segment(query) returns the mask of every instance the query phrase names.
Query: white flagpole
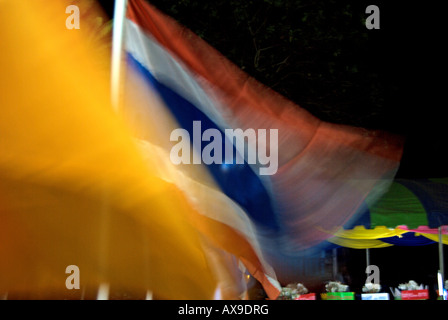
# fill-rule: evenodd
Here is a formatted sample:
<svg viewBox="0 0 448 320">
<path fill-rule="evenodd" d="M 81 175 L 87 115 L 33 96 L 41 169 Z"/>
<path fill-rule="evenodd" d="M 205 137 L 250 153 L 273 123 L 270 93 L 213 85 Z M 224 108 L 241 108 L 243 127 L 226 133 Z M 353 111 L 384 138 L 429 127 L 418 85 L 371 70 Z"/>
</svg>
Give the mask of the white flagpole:
<svg viewBox="0 0 448 320">
<path fill-rule="evenodd" d="M 151 290 L 147 290 L 145 300 L 153 300 L 153 294 Z"/>
<path fill-rule="evenodd" d="M 114 10 L 113 25 L 111 63 L 111 104 L 115 112 L 119 113 L 121 87 L 120 87 L 122 71 L 123 44 L 124 22 L 127 4 L 127 0 L 115 0 Z M 100 239 L 102 242 L 103 250 L 106 250 L 108 234 L 109 221 L 108 217 L 107 198 L 105 200 L 105 212 L 103 213 L 102 230 L 100 230 Z M 98 289 L 97 300 L 109 300 L 110 287 L 109 283 L 101 283 Z M 108 263 L 101 257 L 102 268 L 105 270 L 104 264 Z"/>
<path fill-rule="evenodd" d="M 109 296 L 110 288 L 109 284 L 105 283 L 101 283 L 98 289 L 97 296 L 97 300 L 109 300 Z"/>
<path fill-rule="evenodd" d="M 438 278 L 439 296 L 441 296 L 442 300 L 445 300 L 446 298 L 444 287 L 445 276 L 444 273 L 444 262 L 443 247 L 442 226 L 438 226 L 438 239 L 439 259 L 439 267 Z"/>
<path fill-rule="evenodd" d="M 111 74 L 111 100 L 112 106 L 118 114 L 120 106 L 121 81 L 122 71 L 123 43 L 125 24 L 125 19 L 127 4 L 128 0 L 115 0 L 113 28 L 112 45 Z M 109 284 L 101 284 L 98 293 L 97 300 L 107 300 L 109 295 Z M 153 291 L 147 290 L 145 300 L 153 300 Z"/>
<path fill-rule="evenodd" d="M 370 264 L 370 252 L 369 248 L 366 248 L 366 262 L 367 268 Z"/>
<path fill-rule="evenodd" d="M 119 111 L 120 97 L 120 82 L 122 70 L 123 45 L 124 23 L 127 4 L 127 0 L 115 0 L 113 26 L 112 48 L 111 69 L 111 100 L 113 108 L 117 112 Z"/>
</svg>

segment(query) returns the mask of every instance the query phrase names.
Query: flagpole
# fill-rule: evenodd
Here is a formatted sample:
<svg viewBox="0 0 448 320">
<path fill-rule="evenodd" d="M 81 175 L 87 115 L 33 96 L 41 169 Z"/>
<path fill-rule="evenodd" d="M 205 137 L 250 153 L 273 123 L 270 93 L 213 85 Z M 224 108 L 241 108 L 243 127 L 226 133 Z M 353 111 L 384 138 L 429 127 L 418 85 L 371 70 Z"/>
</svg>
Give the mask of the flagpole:
<svg viewBox="0 0 448 320">
<path fill-rule="evenodd" d="M 439 296 L 441 296 L 442 300 L 445 300 L 446 298 L 444 287 L 445 276 L 444 273 L 444 262 L 443 247 L 442 226 L 438 226 L 438 239 L 439 259 L 439 269 L 438 278 Z"/>
<path fill-rule="evenodd" d="M 118 113 L 120 110 L 120 103 L 122 68 L 123 64 L 122 62 L 124 50 L 123 49 L 123 44 L 125 24 L 125 19 L 128 0 L 115 0 L 114 10 L 112 44 L 111 71 L 111 101 L 114 111 Z M 109 296 L 109 292 L 110 288 L 109 284 L 103 283 L 99 287 L 97 299 L 100 300 L 107 300 Z M 153 300 L 153 294 L 151 290 L 147 290 L 145 300 Z"/>
<path fill-rule="evenodd" d="M 124 26 L 125 15 L 126 15 L 127 0 L 115 0 L 114 12 L 113 25 L 112 46 L 111 69 L 111 100 L 112 106 L 117 113 L 119 111 L 120 99 L 120 81 L 122 73 L 123 42 Z"/>
<path fill-rule="evenodd" d="M 110 94 L 112 107 L 117 114 L 119 112 L 120 104 L 120 87 L 122 72 L 123 41 L 125 13 L 126 13 L 127 0 L 115 0 L 114 11 L 112 37 L 111 68 L 111 73 Z M 109 237 L 108 230 L 110 224 L 109 217 L 108 197 L 106 193 L 103 204 L 101 223 L 101 227 L 99 231 L 101 253 L 99 259 L 102 272 L 106 273 L 107 267 L 107 249 Z M 108 300 L 110 293 L 110 284 L 106 282 L 102 282 L 99 286 L 97 294 L 97 300 Z"/>
<path fill-rule="evenodd" d="M 367 268 L 370 264 L 370 252 L 369 248 L 366 248 L 366 262 Z"/>
</svg>

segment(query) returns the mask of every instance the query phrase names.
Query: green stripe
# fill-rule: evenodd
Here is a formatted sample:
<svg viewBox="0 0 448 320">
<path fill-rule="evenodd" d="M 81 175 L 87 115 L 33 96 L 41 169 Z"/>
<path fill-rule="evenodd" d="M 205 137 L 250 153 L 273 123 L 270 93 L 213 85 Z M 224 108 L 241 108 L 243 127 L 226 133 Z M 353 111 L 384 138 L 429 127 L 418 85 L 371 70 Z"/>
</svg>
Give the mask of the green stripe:
<svg viewBox="0 0 448 320">
<path fill-rule="evenodd" d="M 430 180 L 430 181 L 438 183 L 447 184 L 448 184 L 448 178 L 432 178 L 428 180 Z"/>
<path fill-rule="evenodd" d="M 405 225 L 409 228 L 416 228 L 419 226 L 428 224 L 426 211 L 416 195 L 402 185 L 394 181 L 387 193 L 374 204 L 369 206 L 371 222 L 371 228 L 375 228 L 377 226 L 385 226 L 390 228 L 394 228 L 399 225 Z"/>
</svg>

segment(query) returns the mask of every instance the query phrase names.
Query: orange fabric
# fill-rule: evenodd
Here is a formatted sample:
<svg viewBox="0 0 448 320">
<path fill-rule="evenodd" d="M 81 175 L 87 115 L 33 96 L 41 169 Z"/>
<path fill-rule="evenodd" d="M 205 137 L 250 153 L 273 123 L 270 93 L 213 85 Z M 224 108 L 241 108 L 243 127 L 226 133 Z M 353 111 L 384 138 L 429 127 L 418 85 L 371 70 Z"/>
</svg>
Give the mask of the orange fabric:
<svg viewBox="0 0 448 320">
<path fill-rule="evenodd" d="M 244 264 L 248 270 L 263 286 L 270 299 L 275 300 L 278 296 L 280 292 L 267 278 L 265 272 L 259 259 L 252 247 L 244 237 L 232 228 L 224 224 L 200 214 L 194 214 L 191 217 L 194 224 L 211 242 L 239 258 Z"/>
<path fill-rule="evenodd" d="M 65 22 L 67 1 L 22 0 L 0 0 L 0 28 L 2 32 L 0 47 L 0 291 L 13 293 L 18 297 L 37 298 L 51 291 L 53 298 L 63 297 L 66 291 L 66 267 L 73 264 L 79 266 L 81 287 L 94 287 L 103 282 L 135 292 L 153 291 L 155 297 L 169 299 L 212 299 L 217 283 L 203 251 L 198 234 L 188 221 L 186 212 L 194 210 L 176 186 L 160 178 L 150 168 L 155 165 L 149 156 L 146 162 L 134 143 L 130 128 L 112 110 L 109 97 L 109 73 L 104 62 L 111 58 L 101 44 L 90 37 L 87 21 L 81 21 L 81 29 L 67 30 Z"/>
</svg>

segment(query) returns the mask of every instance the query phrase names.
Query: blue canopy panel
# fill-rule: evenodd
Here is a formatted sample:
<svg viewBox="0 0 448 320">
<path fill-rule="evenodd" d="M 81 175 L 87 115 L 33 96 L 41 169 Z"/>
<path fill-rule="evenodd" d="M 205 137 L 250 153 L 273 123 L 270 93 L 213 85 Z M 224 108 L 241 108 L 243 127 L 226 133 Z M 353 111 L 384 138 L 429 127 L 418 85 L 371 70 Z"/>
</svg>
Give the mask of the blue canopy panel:
<svg viewBox="0 0 448 320">
<path fill-rule="evenodd" d="M 401 235 L 401 237 L 395 236 L 396 237 L 382 238 L 378 239 L 380 240 L 387 243 L 399 246 L 420 246 L 427 245 L 435 243 L 435 242 L 423 236 L 416 236 L 414 232 L 409 232 Z"/>
</svg>

